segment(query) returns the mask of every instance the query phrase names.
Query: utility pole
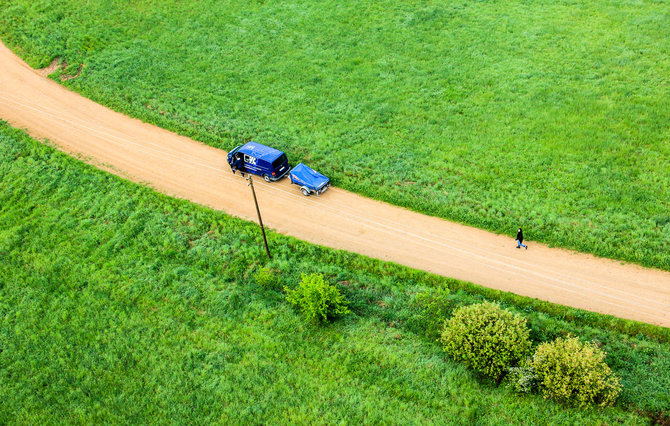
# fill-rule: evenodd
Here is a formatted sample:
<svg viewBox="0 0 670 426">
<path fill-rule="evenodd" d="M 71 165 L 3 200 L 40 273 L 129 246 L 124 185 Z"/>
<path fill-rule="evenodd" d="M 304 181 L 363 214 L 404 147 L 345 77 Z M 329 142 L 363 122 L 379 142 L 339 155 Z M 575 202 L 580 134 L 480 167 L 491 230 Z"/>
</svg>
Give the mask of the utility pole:
<svg viewBox="0 0 670 426">
<path fill-rule="evenodd" d="M 261 229 L 267 255 L 269 260 L 271 257 L 265 233 L 259 208 L 255 191 L 253 184 L 252 176 L 249 172 L 247 179 L 251 188 L 259 221 L 259 224 Z"/>
</svg>

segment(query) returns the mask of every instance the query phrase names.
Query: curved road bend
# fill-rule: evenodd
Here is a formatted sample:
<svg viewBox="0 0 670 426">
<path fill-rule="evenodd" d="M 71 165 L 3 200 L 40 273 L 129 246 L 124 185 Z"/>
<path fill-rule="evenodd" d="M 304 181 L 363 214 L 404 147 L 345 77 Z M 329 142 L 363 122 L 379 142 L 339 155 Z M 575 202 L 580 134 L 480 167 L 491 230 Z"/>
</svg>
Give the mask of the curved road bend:
<svg viewBox="0 0 670 426">
<path fill-rule="evenodd" d="M 531 242 L 529 251 L 515 249 L 513 239 L 416 213 L 335 188 L 318 197 L 305 197 L 285 179 L 271 185 L 256 179 L 257 196 L 266 224 L 277 231 L 313 243 L 354 252 L 498 289 L 579 308 L 670 327 L 670 273 L 554 248 Z M 130 180 L 145 183 L 164 193 L 208 206 L 248 220 L 256 220 L 255 208 L 244 179 L 230 173 L 224 152 L 112 111 L 89 100 L 40 75 L 0 43 L 0 118 L 38 139 L 48 139 L 62 150 Z"/>
</svg>

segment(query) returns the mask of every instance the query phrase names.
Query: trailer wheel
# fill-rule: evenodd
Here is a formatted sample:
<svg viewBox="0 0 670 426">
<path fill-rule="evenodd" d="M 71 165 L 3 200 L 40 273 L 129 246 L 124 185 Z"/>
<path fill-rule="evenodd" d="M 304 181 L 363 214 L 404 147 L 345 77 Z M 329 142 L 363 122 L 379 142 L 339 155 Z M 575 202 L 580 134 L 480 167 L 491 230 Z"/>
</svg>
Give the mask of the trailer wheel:
<svg viewBox="0 0 670 426">
<path fill-rule="evenodd" d="M 301 190 L 303 194 L 303 195 L 308 196 L 310 195 L 310 190 L 307 188 L 303 186 L 302 188 L 301 186 Z"/>
<path fill-rule="evenodd" d="M 264 174 L 263 177 L 265 181 L 269 183 L 271 182 L 270 177 L 266 174 Z"/>
</svg>

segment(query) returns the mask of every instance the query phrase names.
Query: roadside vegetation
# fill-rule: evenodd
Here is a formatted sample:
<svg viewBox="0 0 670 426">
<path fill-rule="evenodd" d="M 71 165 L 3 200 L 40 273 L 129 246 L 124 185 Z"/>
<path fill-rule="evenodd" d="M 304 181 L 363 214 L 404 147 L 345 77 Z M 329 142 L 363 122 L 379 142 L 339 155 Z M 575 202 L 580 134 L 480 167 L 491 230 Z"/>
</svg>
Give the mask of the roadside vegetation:
<svg viewBox="0 0 670 426">
<path fill-rule="evenodd" d="M 303 275 L 297 288 L 293 289 L 284 287 L 286 294 L 286 300 L 299 309 L 304 316 L 308 321 L 325 322 L 335 317 L 345 315 L 350 312 L 346 306 L 346 300 L 337 287 L 326 282 L 322 274 L 314 274 Z"/>
<path fill-rule="evenodd" d="M 573 403 L 583 406 L 593 404 L 604 406 L 613 405 L 621 389 L 618 379 L 603 361 L 606 355 L 595 343 L 584 344 L 575 337 L 566 338 L 559 338 L 553 342 L 540 344 L 528 366 L 537 379 L 538 387 L 545 398 L 552 398 L 562 402 Z"/>
<path fill-rule="evenodd" d="M 462 307 L 456 310 L 451 318 L 445 321 L 444 326 L 440 340 L 445 350 L 453 359 L 463 362 L 476 371 L 499 382 L 508 372 L 510 367 L 516 367 L 529 355 L 531 347 L 526 319 L 521 315 L 512 313 L 502 309 L 495 303 L 486 302 Z"/>
<path fill-rule="evenodd" d="M 57 57 L 67 66 L 53 77 L 80 75 L 62 84 L 117 110 L 227 150 L 251 138 L 286 151 L 293 162 L 304 161 L 331 177 L 335 185 L 415 210 L 510 235 L 521 225 L 531 240 L 670 270 L 670 83 L 668 2 L 578 1 L 529 2 L 505 0 L 483 2 L 365 1 L 183 1 L 83 2 L 76 0 L 0 0 L 0 38 L 35 67 L 43 67 Z"/>
<path fill-rule="evenodd" d="M 378 422 L 409 423 L 455 419 L 468 423 L 506 424 L 519 422 L 567 424 L 642 423 L 669 418 L 670 330 L 574 309 L 487 289 L 353 254 L 311 245 L 270 232 L 273 261 L 266 262 L 258 226 L 181 200 L 175 200 L 93 168 L 28 138 L 24 133 L 0 123 L 0 401 L 0 423 L 60 421 L 67 422 L 326 422 Z M 620 380 L 622 390 L 613 408 L 579 408 L 544 400 L 540 394 L 520 395 L 450 359 L 436 340 L 436 325 L 460 308 L 489 300 L 526 319 L 533 347 L 571 335 L 585 342 L 595 341 L 607 355 L 605 361 Z M 349 313 L 322 325 L 309 320 L 286 300 L 287 293 L 299 289 L 303 274 L 318 274 L 343 295 Z"/>
</svg>

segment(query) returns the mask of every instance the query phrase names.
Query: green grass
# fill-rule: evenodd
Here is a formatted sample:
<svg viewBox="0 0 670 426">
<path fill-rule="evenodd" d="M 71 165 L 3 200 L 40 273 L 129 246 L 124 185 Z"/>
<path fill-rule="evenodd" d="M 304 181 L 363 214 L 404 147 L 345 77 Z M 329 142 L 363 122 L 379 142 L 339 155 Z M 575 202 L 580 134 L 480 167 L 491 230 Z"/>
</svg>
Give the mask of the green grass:
<svg viewBox="0 0 670 426">
<path fill-rule="evenodd" d="M 287 151 L 292 162 L 305 161 L 332 178 L 336 185 L 412 209 L 514 236 L 517 226 L 523 226 L 528 239 L 670 270 L 670 80 L 669 24 L 670 4 L 667 0 L 527 1 L 505 0 L 481 2 L 391 1 L 153 1 L 0 0 L 0 37 L 34 66 L 43 66 L 56 56 L 67 60 L 70 75 L 85 63 L 81 76 L 64 84 L 99 102 L 142 119 L 226 149 L 251 138 Z"/>
<path fill-rule="evenodd" d="M 176 200 L 95 169 L 28 138 L 25 134 L 0 123 L 0 401 L 0 423 L 14 422 L 171 422 L 284 423 L 345 422 L 506 424 L 519 422 L 564 424 L 633 423 L 647 422 L 639 413 L 658 419 L 670 413 L 667 390 L 670 385 L 670 330 L 572 309 L 479 287 L 349 253 L 314 246 L 272 232 L 268 234 L 274 257 L 267 265 L 283 285 L 296 286 L 302 273 L 321 273 L 345 293 L 353 314 L 324 327 L 308 324 L 288 304 L 281 293 L 257 285 L 253 278 L 260 265 L 266 263 L 258 226 L 181 200 Z M 535 396 L 518 396 L 473 375 L 460 365 L 446 360 L 438 344 L 425 333 L 425 325 L 412 302 L 414 295 L 432 286 L 449 286 L 455 307 L 486 299 L 495 300 L 529 318 L 534 344 L 569 334 L 600 341 L 609 354 L 607 361 L 622 379 L 624 390 L 616 408 L 579 410 L 563 407 Z"/>
</svg>

